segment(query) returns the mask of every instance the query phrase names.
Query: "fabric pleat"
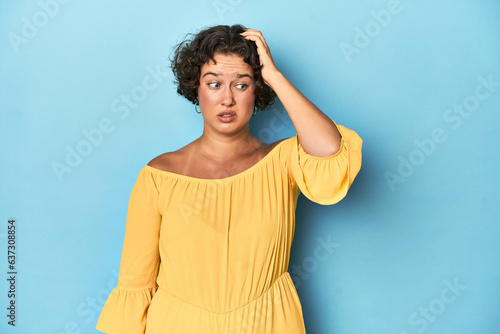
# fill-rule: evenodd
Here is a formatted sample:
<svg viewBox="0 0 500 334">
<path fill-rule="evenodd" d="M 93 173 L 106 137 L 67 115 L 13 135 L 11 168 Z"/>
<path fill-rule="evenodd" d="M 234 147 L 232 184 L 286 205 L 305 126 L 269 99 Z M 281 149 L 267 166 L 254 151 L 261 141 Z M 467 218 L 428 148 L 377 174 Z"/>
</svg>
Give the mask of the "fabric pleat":
<svg viewBox="0 0 500 334">
<path fill-rule="evenodd" d="M 300 301 L 288 269 L 291 248 L 295 227 L 295 210 L 298 196 L 301 192 L 310 200 L 323 205 L 334 204 L 344 198 L 360 169 L 362 140 L 355 132 L 340 125 L 336 125 L 342 136 L 340 151 L 329 157 L 316 157 L 305 152 L 296 136 L 282 140 L 260 161 L 241 173 L 220 179 L 204 179 L 173 173 L 147 165 L 140 171 L 129 200 L 118 283 L 109 296 L 101 312 L 96 328 L 104 333 L 117 334 L 196 334 L 203 333 L 226 334 L 305 334 L 305 328 Z"/>
</svg>

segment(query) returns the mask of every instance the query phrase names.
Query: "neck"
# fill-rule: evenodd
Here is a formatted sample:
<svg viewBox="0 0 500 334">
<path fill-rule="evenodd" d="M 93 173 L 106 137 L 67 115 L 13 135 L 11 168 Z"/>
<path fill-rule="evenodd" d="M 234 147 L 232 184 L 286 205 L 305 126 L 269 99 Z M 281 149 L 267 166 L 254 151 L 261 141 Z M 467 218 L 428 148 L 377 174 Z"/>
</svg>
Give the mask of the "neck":
<svg viewBox="0 0 500 334">
<path fill-rule="evenodd" d="M 205 127 L 202 135 L 197 140 L 199 148 L 203 154 L 212 157 L 223 160 L 226 159 L 230 159 L 254 151 L 256 142 L 255 138 L 251 135 L 248 125 L 244 127 L 239 131 L 231 134 L 223 134 L 212 131 Z"/>
</svg>

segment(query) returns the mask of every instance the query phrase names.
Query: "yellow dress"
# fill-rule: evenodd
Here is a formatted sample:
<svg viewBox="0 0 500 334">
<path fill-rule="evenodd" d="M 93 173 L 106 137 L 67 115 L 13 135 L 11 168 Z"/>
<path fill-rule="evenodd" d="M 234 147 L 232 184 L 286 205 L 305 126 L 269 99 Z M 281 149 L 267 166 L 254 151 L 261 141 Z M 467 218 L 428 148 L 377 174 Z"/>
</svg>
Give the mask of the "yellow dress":
<svg viewBox="0 0 500 334">
<path fill-rule="evenodd" d="M 118 283 L 109 296 L 98 319 L 96 330 L 112 334 L 304 334 L 305 330 L 301 304 L 290 275 L 287 271 L 295 226 L 295 208 L 300 191 L 310 200 L 323 205 L 334 204 L 343 198 L 361 167 L 361 138 L 353 131 L 337 124 L 342 137 L 340 151 L 329 157 L 314 157 L 305 152 L 295 136 L 281 141 L 267 155 L 254 165 L 241 173 L 221 179 L 202 179 L 160 170 L 147 165 L 140 171 L 130 196 Z"/>
</svg>

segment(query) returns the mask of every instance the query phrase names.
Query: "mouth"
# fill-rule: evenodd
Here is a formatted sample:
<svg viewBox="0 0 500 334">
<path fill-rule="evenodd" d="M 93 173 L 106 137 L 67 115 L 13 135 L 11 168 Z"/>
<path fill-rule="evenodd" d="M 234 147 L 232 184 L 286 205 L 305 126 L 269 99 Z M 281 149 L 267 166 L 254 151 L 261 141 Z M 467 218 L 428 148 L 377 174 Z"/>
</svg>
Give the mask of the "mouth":
<svg viewBox="0 0 500 334">
<path fill-rule="evenodd" d="M 218 114 L 219 117 L 229 117 L 236 116 L 236 113 L 235 112 L 230 110 L 225 110 L 227 111 L 224 111 Z"/>
<path fill-rule="evenodd" d="M 227 123 L 232 121 L 237 117 L 235 112 L 230 110 L 227 110 L 222 112 L 217 115 L 220 121 Z"/>
</svg>

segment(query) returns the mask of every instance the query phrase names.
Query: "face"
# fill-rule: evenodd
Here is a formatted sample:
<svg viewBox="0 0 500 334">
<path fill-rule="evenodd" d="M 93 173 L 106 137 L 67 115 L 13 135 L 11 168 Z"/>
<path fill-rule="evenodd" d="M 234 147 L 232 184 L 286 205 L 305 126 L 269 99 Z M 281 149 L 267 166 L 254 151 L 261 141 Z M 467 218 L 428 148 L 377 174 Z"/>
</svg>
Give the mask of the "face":
<svg viewBox="0 0 500 334">
<path fill-rule="evenodd" d="M 249 64 L 245 63 L 242 57 L 235 55 L 214 54 L 215 65 L 211 60 L 202 66 L 200 76 L 200 83 L 198 91 L 199 108 L 204 118 L 205 125 L 216 132 L 231 133 L 236 132 L 248 126 L 248 122 L 253 112 L 255 99 L 255 83 L 253 75 L 253 71 Z"/>
</svg>

